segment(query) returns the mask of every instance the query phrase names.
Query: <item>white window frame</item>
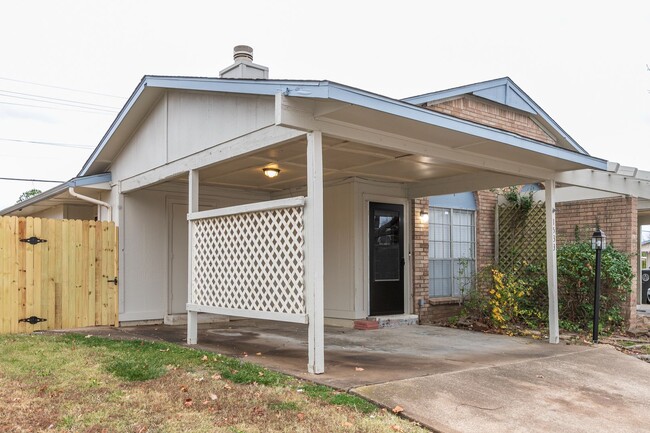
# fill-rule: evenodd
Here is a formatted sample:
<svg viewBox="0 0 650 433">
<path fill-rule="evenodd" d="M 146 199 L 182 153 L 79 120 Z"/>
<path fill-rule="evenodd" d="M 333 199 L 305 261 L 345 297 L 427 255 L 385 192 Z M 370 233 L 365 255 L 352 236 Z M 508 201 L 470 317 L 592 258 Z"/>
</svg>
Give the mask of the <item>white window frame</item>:
<svg viewBox="0 0 650 433">
<path fill-rule="evenodd" d="M 460 292 L 460 288 L 457 287 L 459 279 L 455 272 L 456 267 L 455 264 L 463 259 L 467 259 L 472 262 L 468 269 L 470 270 L 468 278 L 472 278 L 476 274 L 477 248 L 477 211 L 474 209 L 469 209 L 438 206 L 429 206 L 430 226 L 434 225 L 434 210 L 444 210 L 450 212 L 449 219 L 449 258 L 434 258 L 432 254 L 432 244 L 436 241 L 429 236 L 429 255 L 428 259 L 429 265 L 429 298 L 434 300 L 447 298 L 452 299 L 459 299 L 463 296 L 467 296 L 468 292 L 472 287 L 470 282 L 468 290 L 463 293 Z M 454 235 L 453 212 L 470 212 L 472 219 L 473 238 L 471 244 L 472 258 L 454 257 Z M 432 274 L 433 270 L 432 264 L 434 261 L 449 262 L 450 266 L 451 289 L 449 294 L 436 294 L 433 285 L 434 279 Z"/>
</svg>

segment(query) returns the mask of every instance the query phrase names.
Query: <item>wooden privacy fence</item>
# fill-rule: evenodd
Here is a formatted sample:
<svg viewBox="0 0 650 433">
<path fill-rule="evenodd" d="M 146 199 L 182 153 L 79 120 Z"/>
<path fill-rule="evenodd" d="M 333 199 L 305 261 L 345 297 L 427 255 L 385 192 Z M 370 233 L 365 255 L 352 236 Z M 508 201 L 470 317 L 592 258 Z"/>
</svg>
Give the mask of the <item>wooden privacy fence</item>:
<svg viewBox="0 0 650 433">
<path fill-rule="evenodd" d="M 18 333 L 49 329 L 60 329 L 104 325 L 118 325 L 118 294 L 117 277 L 118 265 L 117 230 L 113 222 L 44 219 L 28 217 L 0 217 L 0 333 Z"/>
</svg>

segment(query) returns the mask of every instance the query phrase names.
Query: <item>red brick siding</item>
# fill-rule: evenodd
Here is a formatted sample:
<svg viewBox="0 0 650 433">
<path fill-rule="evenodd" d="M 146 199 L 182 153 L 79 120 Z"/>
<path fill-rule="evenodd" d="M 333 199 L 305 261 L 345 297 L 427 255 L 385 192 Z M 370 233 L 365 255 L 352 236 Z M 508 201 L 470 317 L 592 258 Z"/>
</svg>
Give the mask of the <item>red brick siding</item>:
<svg viewBox="0 0 650 433">
<path fill-rule="evenodd" d="M 495 214 L 497 202 L 497 195 L 490 191 L 476 191 L 475 196 L 477 206 L 476 221 L 476 255 L 477 271 L 494 263 L 495 249 Z"/>
<path fill-rule="evenodd" d="M 556 203 L 556 228 L 558 245 L 575 241 L 577 235 L 580 240 L 588 240 L 597 226 L 604 231 L 607 237 L 607 242 L 619 251 L 630 254 L 630 260 L 635 277 L 632 284 L 632 291 L 624 308 L 626 320 L 629 324 L 634 324 L 636 320 L 637 288 L 637 273 L 638 235 L 637 212 L 637 199 L 633 197 L 616 197 L 612 198 Z"/>
<path fill-rule="evenodd" d="M 421 323 L 429 323 L 430 306 L 428 302 L 429 298 L 429 235 L 429 224 L 421 221 L 420 212 L 429 212 L 429 203 L 428 198 L 419 198 L 413 200 L 412 205 L 413 212 L 412 217 L 413 230 L 412 249 L 413 271 L 412 269 L 413 281 L 413 309 L 420 317 Z M 424 299 L 424 305 L 421 309 L 418 304 L 419 299 Z"/>
<path fill-rule="evenodd" d="M 460 98 L 450 100 L 430 105 L 426 107 L 431 110 L 480 124 L 517 134 L 532 139 L 550 144 L 556 144 L 556 141 L 542 130 L 527 114 L 508 108 L 499 104 L 489 102 L 467 95 Z"/>
</svg>

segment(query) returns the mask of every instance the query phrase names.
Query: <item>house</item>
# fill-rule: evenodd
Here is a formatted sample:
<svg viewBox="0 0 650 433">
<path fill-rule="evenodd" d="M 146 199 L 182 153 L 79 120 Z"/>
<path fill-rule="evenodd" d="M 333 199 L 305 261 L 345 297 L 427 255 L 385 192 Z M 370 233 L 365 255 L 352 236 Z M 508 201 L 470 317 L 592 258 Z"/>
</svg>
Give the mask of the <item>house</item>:
<svg viewBox="0 0 650 433">
<path fill-rule="evenodd" d="M 429 228 L 427 197 L 543 181 L 548 210 L 554 209 L 557 182 L 586 186 L 585 174 L 607 173 L 608 161 L 591 156 L 508 78 L 438 93 L 399 100 L 329 81 L 280 80 L 268 78 L 268 69 L 254 63 L 251 47 L 236 46 L 233 65 L 221 71 L 220 78 L 145 76 L 79 173 L 68 183 L 7 209 L 0 214 L 69 217 L 86 205 L 85 216 L 114 220 L 119 227 L 120 261 L 119 279 L 120 317 L 121 322 L 164 321 L 170 323 L 187 313 L 188 343 L 195 343 L 198 313 L 288 321 L 308 324 L 309 372 L 323 373 L 323 324 L 347 325 L 370 316 L 413 316 L 427 305 L 429 254 L 423 254 Z M 547 215 L 550 305 L 556 310 L 555 215 L 551 210 Z M 489 218 L 489 197 L 475 202 L 478 221 Z M 478 264 L 490 249 L 480 232 L 477 238 Z M 558 343 L 557 314 L 550 313 L 550 342 Z"/>
</svg>

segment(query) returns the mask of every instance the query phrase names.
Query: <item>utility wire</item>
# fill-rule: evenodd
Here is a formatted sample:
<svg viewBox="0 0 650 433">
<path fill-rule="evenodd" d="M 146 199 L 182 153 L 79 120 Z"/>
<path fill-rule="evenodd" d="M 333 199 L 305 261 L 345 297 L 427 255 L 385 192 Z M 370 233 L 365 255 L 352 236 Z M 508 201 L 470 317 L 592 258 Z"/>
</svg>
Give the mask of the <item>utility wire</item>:
<svg viewBox="0 0 650 433">
<path fill-rule="evenodd" d="M 0 141 L 7 141 L 25 143 L 29 143 L 47 145 L 63 147 L 83 149 L 92 149 L 96 146 L 65 143 L 61 143 L 44 141 L 28 140 L 14 139 L 4 138 L 0 138 Z"/>
<path fill-rule="evenodd" d="M 37 99 L 43 97 L 34 98 L 22 96 L 16 96 L 5 94 L 4 95 L 4 91 L 0 90 L 0 97 L 12 98 L 33 101 L 49 104 L 65 106 L 84 109 L 89 110 L 94 110 L 103 112 L 107 112 L 116 113 L 118 109 L 111 107 L 109 107 L 113 109 L 109 110 L 102 108 L 97 108 L 89 106 L 84 106 L 77 103 L 72 103 L 58 102 L 50 101 L 42 99 Z"/>
<path fill-rule="evenodd" d="M 41 106 L 37 105 L 16 103 L 12 102 L 0 101 L 0 104 L 16 106 L 25 107 L 29 107 L 55 110 L 73 112 L 77 112 L 93 114 L 114 115 L 114 113 L 106 110 L 102 110 L 100 111 L 96 109 L 93 111 L 89 111 L 90 107 L 84 110 L 80 109 L 68 109 L 59 107 Z"/>
<path fill-rule="evenodd" d="M 98 95 L 104 96 L 126 100 L 127 98 L 122 96 L 118 96 L 104 93 L 76 89 L 65 87 L 49 85 L 33 82 L 15 79 L 3 77 L 0 77 L 0 81 L 1 80 L 16 82 L 35 85 L 39 86 L 59 89 L 66 90 L 83 93 Z"/>
<path fill-rule="evenodd" d="M 4 177 L 0 177 L 0 180 L 11 181 L 17 181 L 32 182 L 53 183 L 58 183 L 60 184 L 65 182 L 66 181 L 50 180 L 36 179 L 16 178 Z"/>
<path fill-rule="evenodd" d="M 119 110 L 119 107 L 110 106 L 106 105 L 89 103 L 81 101 L 66 99 L 57 98 L 27 93 L 17 92 L 5 90 L 0 90 L 0 94 L 21 99 L 36 100 L 31 98 L 22 98 L 18 96 L 10 96 L 13 95 L 18 95 L 34 97 L 39 98 L 45 100 L 58 101 L 66 102 L 70 103 L 81 104 L 95 107 L 111 109 L 112 110 Z M 5 95 L 9 93 L 11 95 Z M 48 102 L 44 101 L 42 102 Z"/>
</svg>

